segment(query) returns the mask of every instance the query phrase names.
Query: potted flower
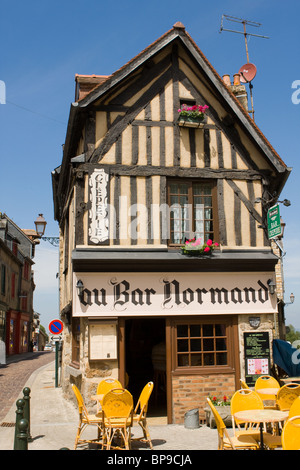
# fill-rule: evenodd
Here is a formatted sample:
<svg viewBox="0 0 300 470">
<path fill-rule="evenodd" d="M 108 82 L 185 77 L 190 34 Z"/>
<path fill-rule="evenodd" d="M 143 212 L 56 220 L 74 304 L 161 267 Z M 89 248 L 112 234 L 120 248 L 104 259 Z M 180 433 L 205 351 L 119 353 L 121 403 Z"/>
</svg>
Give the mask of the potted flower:
<svg viewBox="0 0 300 470">
<path fill-rule="evenodd" d="M 232 421 L 230 405 L 230 397 L 229 397 L 225 395 L 222 397 L 210 396 L 209 398 L 223 420 L 226 426 L 228 427 L 232 426 Z M 214 417 L 210 407 L 206 407 L 204 410 L 206 413 L 206 423 L 209 427 L 213 428 L 217 426 L 216 425 Z"/>
<path fill-rule="evenodd" d="M 185 255 L 191 256 L 210 255 L 211 255 L 214 249 L 219 246 L 219 244 L 214 242 L 210 239 L 203 243 L 201 238 L 195 239 L 197 238 L 192 238 L 194 239 L 186 240 L 186 241 L 183 247 L 181 247 L 181 253 Z"/>
<path fill-rule="evenodd" d="M 179 110 L 178 108 L 179 117 L 179 121 L 194 122 L 198 123 L 203 121 L 205 113 L 209 106 L 205 105 L 204 106 L 198 105 L 188 106 L 184 103 Z"/>
</svg>

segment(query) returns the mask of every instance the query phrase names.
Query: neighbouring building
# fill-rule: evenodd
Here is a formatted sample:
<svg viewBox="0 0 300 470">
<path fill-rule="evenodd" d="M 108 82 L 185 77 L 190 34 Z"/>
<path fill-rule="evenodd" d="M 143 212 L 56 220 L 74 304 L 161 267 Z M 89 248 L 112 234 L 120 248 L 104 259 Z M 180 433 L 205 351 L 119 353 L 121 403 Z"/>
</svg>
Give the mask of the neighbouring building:
<svg viewBox="0 0 300 470">
<path fill-rule="evenodd" d="M 266 227 L 266 211 L 279 197 L 290 171 L 249 115 L 245 88 L 242 84 L 233 85 L 220 77 L 182 25 L 178 22 L 172 29 L 111 75 L 76 75 L 75 101 L 71 106 L 61 165 L 52 172 L 55 218 L 60 226 L 60 315 L 64 323 L 62 367 L 62 384 L 66 396 L 71 395 L 71 382 L 79 386 L 89 407 L 94 405 L 90 398 L 102 377 L 117 377 L 137 398 L 143 386 L 151 379 L 155 384 L 151 407 L 159 404 L 169 423 L 183 423 L 185 411 L 198 407 L 203 419 L 207 395 L 231 395 L 239 386 L 239 378 L 245 378 L 250 382 L 255 375 L 269 372 L 272 364 L 272 339 L 283 336 L 284 320 L 280 250 L 268 238 Z M 182 254 L 181 247 L 194 236 L 206 242 L 212 240 L 219 245 L 210 256 L 191 256 Z M 178 116 L 183 104 L 190 106 L 209 106 L 201 123 L 180 122 Z M 161 344 L 161 350 L 151 354 L 156 344 Z M 270 288 L 275 282 L 278 286 L 275 292 Z M 155 357 L 161 366 L 156 368 Z"/>
<path fill-rule="evenodd" d="M 0 358 L 0 363 L 6 363 L 6 355 L 11 355 L 18 354 L 30 351 L 31 347 L 33 319 L 33 293 L 35 288 L 32 271 L 35 243 L 5 214 L 0 213 Z"/>
</svg>

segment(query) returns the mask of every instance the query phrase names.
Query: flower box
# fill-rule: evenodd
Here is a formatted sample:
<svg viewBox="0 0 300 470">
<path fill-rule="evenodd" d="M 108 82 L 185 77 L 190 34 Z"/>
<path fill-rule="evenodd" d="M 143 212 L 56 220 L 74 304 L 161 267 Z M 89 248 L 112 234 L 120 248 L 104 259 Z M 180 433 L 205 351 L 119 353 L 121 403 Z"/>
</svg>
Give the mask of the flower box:
<svg viewBox="0 0 300 470">
<path fill-rule="evenodd" d="M 200 105 L 194 105 L 189 107 L 183 103 L 182 108 L 178 110 L 179 115 L 178 119 L 178 123 L 180 126 L 197 127 L 203 127 L 203 122 L 205 115 L 206 110 L 209 109 L 207 105 L 202 106 Z"/>
<path fill-rule="evenodd" d="M 220 415 L 223 420 L 226 427 L 232 427 L 232 421 L 231 410 L 230 405 L 218 406 L 217 404 L 215 407 L 217 411 Z M 206 425 L 210 427 L 210 428 L 214 428 L 216 427 L 216 423 L 212 412 L 210 408 L 211 407 L 205 407 L 204 410 L 206 414 Z"/>
<path fill-rule="evenodd" d="M 202 243 L 200 238 L 197 239 L 193 238 L 195 239 L 187 240 L 184 245 L 181 249 L 181 253 L 184 255 L 191 256 L 210 256 L 215 248 L 219 246 L 219 244 L 217 243 L 212 243 L 214 242 L 210 239 L 206 241 L 208 242 Z"/>
<path fill-rule="evenodd" d="M 197 117 L 179 116 L 178 121 L 178 125 L 182 127 L 190 127 L 203 128 L 204 126 L 203 119 L 204 121 L 204 115 L 202 118 L 201 116 Z"/>
</svg>

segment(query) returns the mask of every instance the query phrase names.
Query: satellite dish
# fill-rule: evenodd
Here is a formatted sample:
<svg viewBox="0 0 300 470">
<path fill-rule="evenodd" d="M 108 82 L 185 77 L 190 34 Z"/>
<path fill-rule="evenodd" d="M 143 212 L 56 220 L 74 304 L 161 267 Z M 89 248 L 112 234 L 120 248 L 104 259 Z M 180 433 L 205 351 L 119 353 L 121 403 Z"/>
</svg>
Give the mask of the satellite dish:
<svg viewBox="0 0 300 470">
<path fill-rule="evenodd" d="M 256 72 L 257 70 L 255 65 L 251 63 L 247 63 L 240 68 L 238 73 L 240 74 L 240 82 L 245 83 L 251 82 L 255 77 L 256 76 Z"/>
</svg>

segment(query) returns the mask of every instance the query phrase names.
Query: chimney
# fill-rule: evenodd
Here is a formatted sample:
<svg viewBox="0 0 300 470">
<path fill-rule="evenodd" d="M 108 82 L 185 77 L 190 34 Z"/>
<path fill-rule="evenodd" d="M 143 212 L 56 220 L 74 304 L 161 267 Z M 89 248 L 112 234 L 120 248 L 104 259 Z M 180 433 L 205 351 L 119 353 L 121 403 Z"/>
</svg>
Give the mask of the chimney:
<svg viewBox="0 0 300 470">
<path fill-rule="evenodd" d="M 76 74 L 75 77 L 75 83 L 76 81 L 75 90 L 75 101 L 77 101 L 85 97 L 91 90 L 105 81 L 108 77 L 107 75 L 82 75 Z"/>
<path fill-rule="evenodd" d="M 230 75 L 223 75 L 223 81 L 225 84 L 225 85 L 230 87 L 231 86 Z"/>
<path fill-rule="evenodd" d="M 240 81 L 240 74 L 238 73 L 233 75 L 233 80 L 234 78 L 233 85 L 231 85 L 230 76 L 231 75 L 223 75 L 223 81 L 226 86 L 229 87 L 235 96 L 239 101 L 247 112 L 248 112 L 248 98 L 246 89 L 245 85 L 241 84 Z"/>
</svg>

